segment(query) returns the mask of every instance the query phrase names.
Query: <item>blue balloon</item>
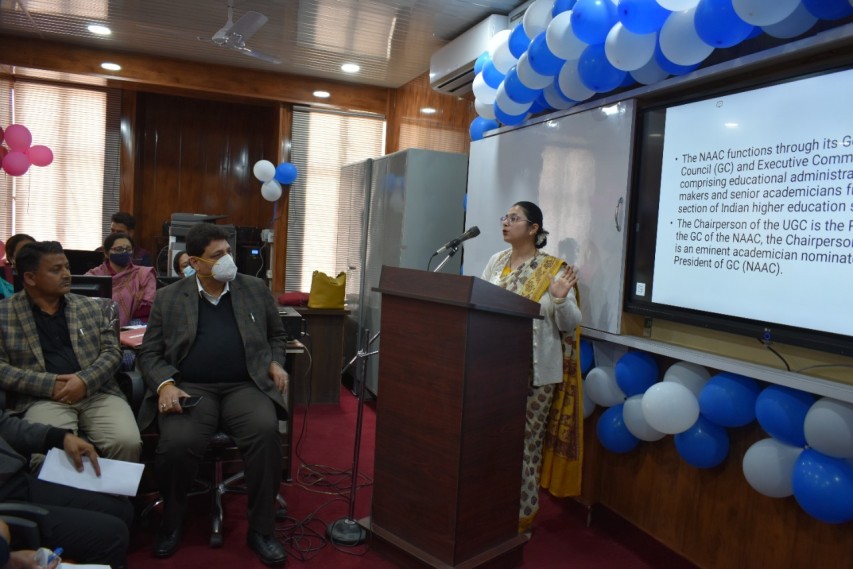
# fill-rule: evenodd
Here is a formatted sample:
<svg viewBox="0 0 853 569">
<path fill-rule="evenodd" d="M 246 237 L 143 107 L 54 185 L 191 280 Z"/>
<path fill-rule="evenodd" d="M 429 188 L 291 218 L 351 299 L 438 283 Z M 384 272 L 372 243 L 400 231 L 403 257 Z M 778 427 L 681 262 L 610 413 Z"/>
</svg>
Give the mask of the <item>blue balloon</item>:
<svg viewBox="0 0 853 569">
<path fill-rule="evenodd" d="M 764 389 L 757 397 L 755 405 L 756 418 L 763 429 L 771 436 L 788 445 L 803 447 L 807 445 L 804 432 L 804 421 L 809 409 L 816 399 L 814 395 L 802 391 L 779 385 L 771 385 Z"/>
<path fill-rule="evenodd" d="M 645 34 L 659 31 L 671 12 L 658 4 L 656 0 L 620 0 L 617 9 L 619 20 L 625 28 L 634 33 L 639 34 Z"/>
<path fill-rule="evenodd" d="M 746 38 L 746 40 L 752 39 L 764 33 L 763 29 L 759 26 L 754 26 Z"/>
<path fill-rule="evenodd" d="M 661 51 L 659 41 L 655 49 L 654 57 L 656 62 L 663 70 L 672 75 L 683 75 L 692 71 L 699 67 L 699 63 L 687 66 L 684 66 L 676 64 L 667 59 Z"/>
<path fill-rule="evenodd" d="M 537 98 L 534 102 L 534 106 L 540 107 L 544 110 L 553 110 L 553 109 L 545 98 L 544 92 L 539 94 Z M 530 113 L 533 114 L 533 107 L 531 107 Z M 583 340 L 580 341 L 583 342 Z"/>
<path fill-rule="evenodd" d="M 500 123 L 504 125 L 511 126 L 519 124 L 524 121 L 527 117 L 527 113 L 519 115 L 510 115 L 506 113 L 501 109 L 497 103 L 494 106 L 495 116 Z"/>
<path fill-rule="evenodd" d="M 681 457 L 689 464 L 697 468 L 712 468 L 722 463 L 728 454 L 730 445 L 728 435 L 725 429 L 700 416 L 696 423 L 688 430 L 674 436 L 675 446 Z"/>
<path fill-rule="evenodd" d="M 483 79 L 487 85 L 495 89 L 499 87 L 504 78 L 504 74 L 497 70 L 493 62 L 490 60 L 484 64 L 482 70 Z"/>
<path fill-rule="evenodd" d="M 659 379 L 659 369 L 655 358 L 650 354 L 640 351 L 631 351 L 620 357 L 615 366 L 615 375 L 617 384 L 627 397 L 642 394 Z"/>
<path fill-rule="evenodd" d="M 525 31 L 522 22 L 515 27 L 510 34 L 508 41 L 509 52 L 517 59 L 527 50 L 531 40 L 530 40 Z"/>
<path fill-rule="evenodd" d="M 604 447 L 614 453 L 626 453 L 634 449 L 639 443 L 639 439 L 629 432 L 624 422 L 623 415 L 623 408 L 624 404 L 619 404 L 609 408 L 603 412 L 598 421 L 596 428 L 596 432 L 599 440 Z"/>
<path fill-rule="evenodd" d="M 834 20 L 843 18 L 848 16 L 853 15 L 853 7 L 848 0 L 802 0 L 802 4 L 811 14 L 820 19 L 825 20 Z"/>
<path fill-rule="evenodd" d="M 581 81 L 586 87 L 599 93 L 605 93 L 619 87 L 625 79 L 627 72 L 615 68 L 609 61 L 606 56 L 604 44 L 586 46 L 578 61 L 578 74 Z"/>
<path fill-rule="evenodd" d="M 821 521 L 834 524 L 853 520 L 853 465 L 845 460 L 827 456 L 811 448 L 807 448 L 800 455 L 794 468 L 792 483 L 794 496 L 799 505 L 811 516 Z"/>
<path fill-rule="evenodd" d="M 556 16 L 561 13 L 573 9 L 574 5 L 575 5 L 577 0 L 555 0 L 552 10 L 552 17 Z"/>
<path fill-rule="evenodd" d="M 590 45 L 599 44 L 604 42 L 609 31 L 618 22 L 617 10 L 612 0 L 578 0 L 572 10 L 571 23 L 572 30 L 578 39 Z"/>
<path fill-rule="evenodd" d="M 472 122 L 469 129 L 470 136 L 472 141 L 481 140 L 483 137 L 485 132 L 494 129 L 499 128 L 497 121 L 478 116 Z"/>
<path fill-rule="evenodd" d="M 695 14 L 694 23 L 697 34 L 704 43 L 716 48 L 726 48 L 735 46 L 745 40 L 752 31 L 754 26 L 742 20 L 735 11 L 730 0 L 701 0 L 697 6 Z"/>
<path fill-rule="evenodd" d="M 553 54 L 547 46 L 545 36 L 545 32 L 542 32 L 532 40 L 528 49 L 528 57 L 530 65 L 534 70 L 541 75 L 550 76 L 556 75 L 560 70 L 565 61 Z"/>
<path fill-rule="evenodd" d="M 747 425 L 755 419 L 755 404 L 759 391 L 759 387 L 755 380 L 734 373 L 722 372 L 710 378 L 700 392 L 698 399 L 701 413 L 704 417 L 717 424 L 727 427 L 737 427 Z"/>
<path fill-rule="evenodd" d="M 537 98 L 533 102 L 528 112 L 529 115 L 535 115 L 552 109 L 547 104 L 543 105 L 541 101 L 541 91 L 537 91 Z"/>
<path fill-rule="evenodd" d="M 477 59 L 474 64 L 474 72 L 475 76 L 481 72 L 485 64 L 491 61 L 491 59 L 488 51 L 484 51 Z"/>
<path fill-rule="evenodd" d="M 296 180 L 298 173 L 296 166 L 288 162 L 281 162 L 276 168 L 274 179 L 281 184 L 287 185 L 291 184 Z"/>
<path fill-rule="evenodd" d="M 513 66 L 507 73 L 504 82 L 504 88 L 508 97 L 517 103 L 528 103 L 534 101 L 541 92 L 541 89 L 532 89 L 523 84 L 519 78 L 516 66 Z"/>
<path fill-rule="evenodd" d="M 637 83 L 637 82 L 629 72 L 626 72 L 626 74 L 625 78 L 621 84 L 619 85 L 620 89 L 622 87 L 628 87 L 633 85 Z"/>
<path fill-rule="evenodd" d="M 589 341 L 585 339 L 581 339 L 579 348 L 580 366 L 582 375 L 585 377 L 589 370 L 595 367 L 594 350 L 593 344 Z"/>
</svg>

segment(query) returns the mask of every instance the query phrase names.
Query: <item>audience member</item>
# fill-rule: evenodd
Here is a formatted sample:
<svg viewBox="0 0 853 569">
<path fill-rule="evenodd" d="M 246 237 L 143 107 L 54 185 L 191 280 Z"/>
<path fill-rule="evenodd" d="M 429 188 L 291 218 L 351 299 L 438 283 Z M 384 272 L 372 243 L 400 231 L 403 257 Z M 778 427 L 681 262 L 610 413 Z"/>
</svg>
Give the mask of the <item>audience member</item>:
<svg viewBox="0 0 853 569">
<path fill-rule="evenodd" d="M 0 501 L 14 501 L 35 504 L 48 510 L 47 529 L 41 536 L 43 546 L 53 549 L 62 547 L 64 556 L 78 563 L 108 564 L 115 569 L 125 567 L 130 528 L 133 518 L 133 507 L 126 498 L 81 490 L 36 479 L 27 470 L 27 454 L 44 453 L 51 448 L 62 448 L 79 471 L 93 468 L 96 474 L 100 475 L 98 456 L 92 444 L 60 428 L 23 421 L 2 410 L 0 418 Z M 11 559 L 20 563 L 10 567 L 36 567 L 22 563 L 35 552 L 11 552 Z M 0 567 L 6 566 L 3 562 L 3 546 L 8 544 L 8 535 L 0 540 Z"/>
<path fill-rule="evenodd" d="M 10 298 L 14 292 L 14 281 L 16 273 L 15 268 L 14 261 L 16 250 L 27 243 L 35 241 L 34 237 L 21 233 L 9 237 L 5 244 L 5 257 L 0 266 L 2 269 L 2 279 L 0 279 L 0 296 L 3 298 Z"/>
<path fill-rule="evenodd" d="M 42 423 L 84 434 L 108 458 L 137 462 L 141 451 L 141 440 L 134 416 L 114 377 L 122 356 L 112 322 L 95 299 L 69 293 L 71 281 L 67 260 L 58 241 L 26 243 L 16 254 L 16 264 L 23 280 L 24 289 L 5 302 L 0 302 L 0 388 L 7 391 L 7 407 L 32 422 Z"/>
<path fill-rule="evenodd" d="M 130 236 L 134 240 L 136 222 L 134 216 L 127 212 L 116 212 L 111 218 L 110 233 L 124 233 Z M 153 267 L 153 262 L 150 253 L 145 249 L 138 245 L 134 248 L 133 259 L 133 263 L 138 266 Z"/>
<path fill-rule="evenodd" d="M 140 324 L 147 322 L 156 291 L 156 280 L 153 268 L 134 265 L 132 259 L 134 245 L 130 236 L 124 233 L 112 233 L 105 239 L 103 247 L 105 260 L 103 264 L 88 271 L 87 275 L 112 276 L 112 298 L 118 304 L 120 325 L 125 327 L 135 321 Z"/>
<path fill-rule="evenodd" d="M 186 234 L 186 249 L 197 275 L 159 290 L 137 361 L 150 390 L 140 412 L 140 426 L 144 428 L 157 417 L 160 437 L 155 457 L 155 467 L 164 501 L 163 521 L 154 546 L 155 557 L 171 557 L 180 545 L 188 495 L 201 458 L 213 434 L 220 428 L 232 437 L 242 453 L 248 490 L 249 529 L 246 541 L 265 564 L 278 565 L 285 563 L 287 555 L 274 535 L 275 499 L 281 483 L 282 462 L 278 420 L 288 417 L 283 394 L 288 390 L 288 376 L 283 367 L 286 347 L 285 333 L 272 295 L 262 280 L 237 273 L 225 231 L 215 224 L 197 223 Z M 181 398 L 189 395 L 203 397 L 193 409 L 182 409 Z"/>
<path fill-rule="evenodd" d="M 173 264 L 173 268 L 175 276 L 185 277 L 184 278 L 193 276 L 195 273 L 195 269 L 189 265 L 189 256 L 185 251 L 181 251 L 174 257 Z"/>
</svg>

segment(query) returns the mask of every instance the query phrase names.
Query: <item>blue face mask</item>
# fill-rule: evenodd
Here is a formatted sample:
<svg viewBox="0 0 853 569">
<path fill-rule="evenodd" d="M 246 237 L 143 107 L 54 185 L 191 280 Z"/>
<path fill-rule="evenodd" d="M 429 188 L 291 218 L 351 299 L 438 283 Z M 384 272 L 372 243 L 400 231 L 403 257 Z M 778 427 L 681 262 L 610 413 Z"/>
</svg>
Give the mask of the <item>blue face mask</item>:
<svg viewBox="0 0 853 569">
<path fill-rule="evenodd" d="M 192 266 L 188 265 L 183 270 L 183 276 L 186 277 L 191 277 L 195 275 L 196 271 Z"/>
<path fill-rule="evenodd" d="M 131 253 L 113 253 L 108 256 L 111 262 L 120 267 L 125 267 L 129 265 L 131 261 Z"/>
</svg>

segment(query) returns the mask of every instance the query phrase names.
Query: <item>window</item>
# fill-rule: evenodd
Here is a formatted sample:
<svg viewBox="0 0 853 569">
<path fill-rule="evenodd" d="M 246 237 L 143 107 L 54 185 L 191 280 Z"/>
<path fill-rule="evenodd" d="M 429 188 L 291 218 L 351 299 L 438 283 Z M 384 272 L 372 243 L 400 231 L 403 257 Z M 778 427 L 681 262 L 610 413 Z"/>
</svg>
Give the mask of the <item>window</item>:
<svg viewBox="0 0 853 569">
<path fill-rule="evenodd" d="M 16 233 L 27 233 L 39 240 L 58 240 L 66 248 L 92 250 L 101 245 L 105 228 L 119 204 L 120 100 L 118 91 L 5 77 L 0 80 L 0 124 L 5 127 L 11 124 L 22 124 L 32 132 L 33 145 L 47 145 L 54 154 L 53 162 L 47 167 L 31 166 L 27 173 L 16 177 L 0 172 L 0 240 Z"/>
<path fill-rule="evenodd" d="M 286 291 L 309 291 L 313 270 L 319 270 L 331 275 L 340 268 L 340 258 L 345 252 L 338 252 L 338 235 L 339 209 L 349 205 L 347 184 L 341 185 L 341 166 L 382 156 L 385 142 L 385 120 L 381 116 L 295 108 L 293 119 L 292 161 L 300 174 L 290 190 L 285 286 Z"/>
</svg>

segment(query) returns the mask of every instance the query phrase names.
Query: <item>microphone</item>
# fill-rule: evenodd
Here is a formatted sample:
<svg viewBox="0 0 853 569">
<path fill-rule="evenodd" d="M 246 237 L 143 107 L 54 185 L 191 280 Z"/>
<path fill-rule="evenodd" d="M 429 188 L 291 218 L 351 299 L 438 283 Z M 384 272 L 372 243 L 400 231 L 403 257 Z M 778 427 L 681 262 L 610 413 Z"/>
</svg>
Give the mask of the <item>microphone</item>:
<svg viewBox="0 0 853 569">
<path fill-rule="evenodd" d="M 480 231 L 477 226 L 473 226 L 458 237 L 453 239 L 437 250 L 435 251 L 434 256 L 446 250 L 455 249 L 463 242 L 479 235 Z"/>
</svg>

